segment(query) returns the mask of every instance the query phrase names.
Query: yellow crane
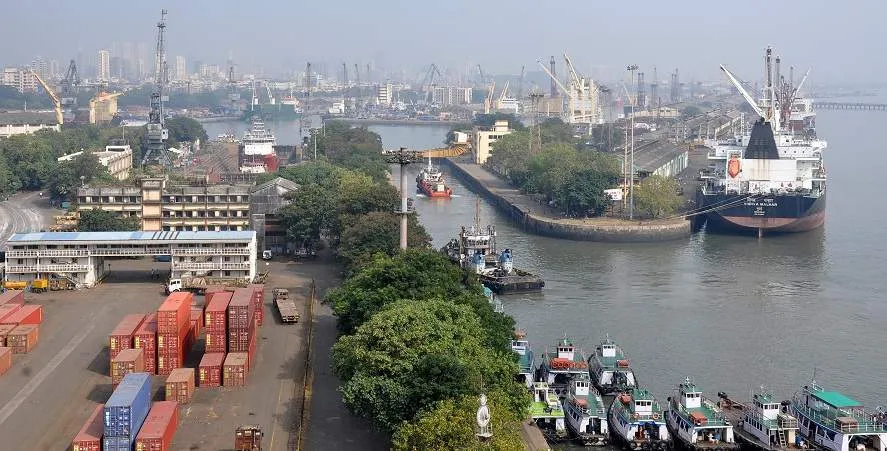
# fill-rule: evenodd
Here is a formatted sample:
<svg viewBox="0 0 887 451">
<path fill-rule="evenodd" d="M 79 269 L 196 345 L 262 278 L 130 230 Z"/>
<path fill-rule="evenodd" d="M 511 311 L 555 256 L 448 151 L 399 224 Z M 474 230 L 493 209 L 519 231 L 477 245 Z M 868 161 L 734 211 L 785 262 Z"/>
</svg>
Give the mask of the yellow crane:
<svg viewBox="0 0 887 451">
<path fill-rule="evenodd" d="M 63 114 L 62 110 L 61 101 L 59 97 L 55 93 L 42 79 L 35 71 L 31 70 L 31 72 L 35 78 L 45 91 L 51 99 L 53 103 L 57 121 L 59 125 L 63 124 Z"/>
<path fill-rule="evenodd" d="M 116 98 L 122 95 L 122 92 L 116 93 L 108 93 L 99 91 L 89 102 L 89 123 L 92 124 L 110 122 L 118 111 Z"/>
<path fill-rule="evenodd" d="M 496 83 L 492 80 L 488 94 L 484 101 L 484 114 L 490 114 L 493 107 L 495 89 Z"/>
<path fill-rule="evenodd" d="M 408 154 L 414 159 L 429 158 L 442 158 L 459 156 L 465 154 L 469 149 L 469 145 L 466 143 L 457 143 L 447 147 L 418 150 L 406 149 L 383 151 L 383 155 L 393 155 L 397 153 Z"/>
</svg>

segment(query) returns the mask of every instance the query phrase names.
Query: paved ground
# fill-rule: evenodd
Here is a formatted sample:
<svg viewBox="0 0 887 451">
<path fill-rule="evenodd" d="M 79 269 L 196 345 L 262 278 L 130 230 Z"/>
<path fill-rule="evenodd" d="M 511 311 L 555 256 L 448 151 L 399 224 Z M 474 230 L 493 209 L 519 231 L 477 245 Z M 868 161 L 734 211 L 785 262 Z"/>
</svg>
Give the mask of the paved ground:
<svg viewBox="0 0 887 451">
<path fill-rule="evenodd" d="M 41 197 L 39 192 L 22 192 L 14 194 L 7 200 L 0 203 L 0 249 L 5 248 L 5 243 L 13 233 L 22 232 L 32 232 L 39 231 L 52 222 L 52 216 L 59 213 L 54 211 L 49 204 L 48 193 Z"/>
</svg>

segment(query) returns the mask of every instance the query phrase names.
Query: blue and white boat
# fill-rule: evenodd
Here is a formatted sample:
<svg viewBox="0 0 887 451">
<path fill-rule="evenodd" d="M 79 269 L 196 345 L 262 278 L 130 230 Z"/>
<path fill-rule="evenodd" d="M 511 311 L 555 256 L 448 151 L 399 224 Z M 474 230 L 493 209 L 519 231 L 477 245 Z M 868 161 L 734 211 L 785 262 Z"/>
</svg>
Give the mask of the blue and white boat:
<svg viewBox="0 0 887 451">
<path fill-rule="evenodd" d="M 735 442 L 733 426 L 717 404 L 705 398 L 701 389 L 688 378 L 679 385 L 669 400 L 669 407 L 666 416 L 666 424 L 674 441 L 688 449 L 695 451 L 708 450 L 718 451 L 739 450 L 739 445 Z"/>
<path fill-rule="evenodd" d="M 671 444 L 671 440 L 665 420 L 665 409 L 648 390 L 640 388 L 634 388 L 617 396 L 610 406 L 608 416 L 610 427 L 614 434 L 629 450 L 663 450 L 669 448 Z"/>
</svg>

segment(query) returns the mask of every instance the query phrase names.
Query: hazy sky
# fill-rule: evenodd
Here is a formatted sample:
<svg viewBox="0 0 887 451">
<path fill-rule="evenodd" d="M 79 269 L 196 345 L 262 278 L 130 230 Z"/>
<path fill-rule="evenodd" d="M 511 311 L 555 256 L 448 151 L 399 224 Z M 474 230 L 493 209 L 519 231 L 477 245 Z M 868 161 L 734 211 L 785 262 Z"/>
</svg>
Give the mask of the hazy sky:
<svg viewBox="0 0 887 451">
<path fill-rule="evenodd" d="M 172 2 L 89 0 L 48 0 L 40 1 L 4 1 L 3 36 L 0 46 L 0 65 L 29 63 L 37 54 L 63 62 L 80 52 L 91 62 L 97 50 L 126 42 L 143 43 L 147 52 L 152 50 L 161 7 L 168 8 L 168 60 L 183 54 L 190 61 L 224 63 L 229 52 L 244 70 L 260 65 L 271 71 L 300 68 L 309 60 L 338 68 L 342 61 L 374 64 L 387 69 L 403 67 L 414 73 L 431 63 L 455 70 L 479 63 L 490 73 L 519 73 L 522 64 L 535 71 L 537 59 L 556 55 L 560 66 L 566 50 L 580 71 L 606 77 L 620 76 L 627 64 L 638 64 L 650 79 L 655 64 L 663 81 L 675 67 L 681 69 L 682 79 L 719 80 L 718 63 L 725 63 L 746 80 L 760 78 L 762 49 L 770 44 L 799 72 L 813 65 L 813 81 L 820 83 L 881 81 L 887 68 L 883 51 L 887 36 L 887 2 L 855 0 L 806 0 L 734 1 L 708 0 L 610 1 L 586 0 L 545 1 L 427 0 L 318 1 L 282 0 L 180 0 Z"/>
</svg>

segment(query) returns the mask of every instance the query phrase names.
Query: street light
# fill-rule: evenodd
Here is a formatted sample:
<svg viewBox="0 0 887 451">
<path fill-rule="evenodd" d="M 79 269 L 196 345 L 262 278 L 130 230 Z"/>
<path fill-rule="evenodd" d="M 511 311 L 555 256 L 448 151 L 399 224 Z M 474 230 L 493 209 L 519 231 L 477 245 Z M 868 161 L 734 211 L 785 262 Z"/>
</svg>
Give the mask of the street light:
<svg viewBox="0 0 887 451">
<path fill-rule="evenodd" d="M 630 126 L 630 159 L 629 168 L 630 174 L 629 197 L 629 219 L 633 221 L 634 199 L 633 195 L 634 185 L 634 116 L 634 107 L 637 99 L 636 95 L 633 101 L 629 94 L 630 106 L 630 113 L 631 117 Z M 640 68 L 635 64 L 627 66 L 627 68 L 631 75 L 630 85 L 634 86 L 634 72 Z"/>
</svg>

